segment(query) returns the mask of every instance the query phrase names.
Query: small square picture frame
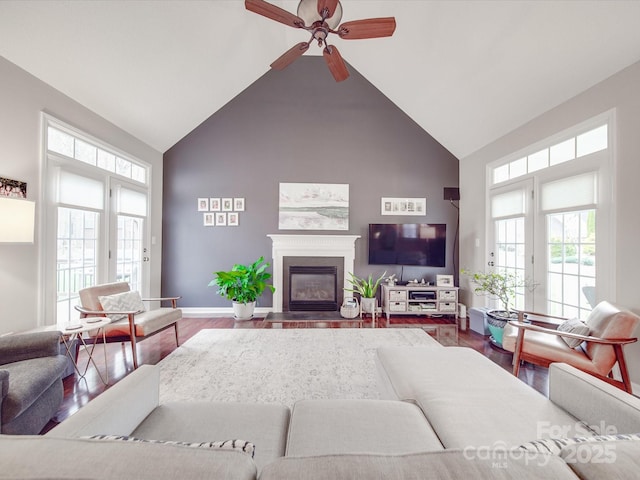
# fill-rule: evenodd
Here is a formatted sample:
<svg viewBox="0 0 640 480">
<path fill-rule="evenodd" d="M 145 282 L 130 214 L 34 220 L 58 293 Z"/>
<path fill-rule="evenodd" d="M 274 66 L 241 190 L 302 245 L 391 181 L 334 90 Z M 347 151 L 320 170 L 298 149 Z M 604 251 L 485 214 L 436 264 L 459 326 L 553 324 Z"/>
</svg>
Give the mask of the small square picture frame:
<svg viewBox="0 0 640 480">
<path fill-rule="evenodd" d="M 200 211 L 209 211 L 209 199 L 207 198 L 198 198 L 197 203 L 197 210 Z"/>
<path fill-rule="evenodd" d="M 215 214 L 215 225 L 218 226 L 226 226 L 227 224 L 227 213 L 220 213 L 220 212 Z"/>
<path fill-rule="evenodd" d="M 234 204 L 233 210 L 237 212 L 245 211 L 245 198 L 241 197 L 237 198 L 234 198 L 234 201 L 233 206 Z"/>
<path fill-rule="evenodd" d="M 203 213 L 203 225 L 206 226 L 214 226 L 215 224 L 215 214 L 213 213 Z"/>
<path fill-rule="evenodd" d="M 239 214 L 236 212 L 229 212 L 227 215 L 227 225 L 230 226 L 239 226 Z"/>
<path fill-rule="evenodd" d="M 436 286 L 441 287 L 453 287 L 454 281 L 454 276 L 452 275 L 436 275 Z"/>
<path fill-rule="evenodd" d="M 221 210 L 225 212 L 228 212 L 233 211 L 233 207 L 234 201 L 233 203 L 233 198 L 222 198 L 222 206 Z"/>
<path fill-rule="evenodd" d="M 221 201 L 219 197 L 213 197 L 209 199 L 210 205 L 210 211 L 214 211 L 214 212 L 222 210 L 221 209 Z"/>
</svg>

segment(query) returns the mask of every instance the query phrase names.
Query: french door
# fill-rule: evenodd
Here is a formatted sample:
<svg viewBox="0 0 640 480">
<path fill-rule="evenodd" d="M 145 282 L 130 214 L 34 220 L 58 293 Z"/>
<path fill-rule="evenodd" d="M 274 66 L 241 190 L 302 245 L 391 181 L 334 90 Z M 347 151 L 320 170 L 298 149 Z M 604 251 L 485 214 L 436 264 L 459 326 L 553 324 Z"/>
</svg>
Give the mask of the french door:
<svg viewBox="0 0 640 480">
<path fill-rule="evenodd" d="M 43 115 L 44 128 L 43 151 L 45 179 L 44 234 L 45 241 L 42 286 L 45 323 L 61 326 L 80 316 L 74 307 L 80 303 L 78 294 L 81 289 L 101 283 L 124 281 L 144 296 L 149 294 L 148 249 L 147 227 L 148 223 L 149 167 L 49 116 Z"/>
<path fill-rule="evenodd" d="M 534 297 L 528 294 L 534 275 L 533 265 L 534 225 L 532 211 L 532 201 L 533 181 L 530 179 L 492 190 L 490 198 L 490 209 L 491 227 L 489 231 L 491 250 L 489 254 L 488 266 L 497 272 L 509 275 L 516 278 L 519 286 L 515 289 L 515 298 L 511 298 L 512 304 L 516 309 L 532 310 L 534 306 Z M 494 305 L 499 308 L 502 306 Z"/>
</svg>

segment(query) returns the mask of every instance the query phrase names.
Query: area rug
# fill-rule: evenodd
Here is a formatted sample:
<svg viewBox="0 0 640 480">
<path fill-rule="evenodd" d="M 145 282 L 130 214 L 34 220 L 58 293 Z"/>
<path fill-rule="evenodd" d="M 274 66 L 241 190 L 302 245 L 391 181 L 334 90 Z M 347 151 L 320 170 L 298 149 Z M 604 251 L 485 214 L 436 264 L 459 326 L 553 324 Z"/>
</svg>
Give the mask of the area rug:
<svg viewBox="0 0 640 480">
<path fill-rule="evenodd" d="M 440 345 L 421 329 L 269 329 L 259 330 L 207 329 L 199 332 L 160 362 L 160 402 L 183 401 L 213 401 L 277 403 L 291 406 L 299 399 L 379 399 L 376 382 L 375 349 L 380 346 L 433 346 L 440 349 Z"/>
</svg>

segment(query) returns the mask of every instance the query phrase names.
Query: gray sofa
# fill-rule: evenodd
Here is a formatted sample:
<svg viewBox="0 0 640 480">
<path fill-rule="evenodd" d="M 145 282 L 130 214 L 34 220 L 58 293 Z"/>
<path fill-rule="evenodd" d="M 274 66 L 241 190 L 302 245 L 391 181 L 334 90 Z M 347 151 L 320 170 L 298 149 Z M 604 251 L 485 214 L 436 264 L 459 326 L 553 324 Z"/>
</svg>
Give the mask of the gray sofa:
<svg viewBox="0 0 640 480">
<path fill-rule="evenodd" d="M 63 399 L 63 389 L 62 378 L 69 364 L 69 357 L 60 354 L 60 332 L 50 331 L 6 336 L 0 339 L 0 434 L 38 434 L 56 413 Z"/>
<path fill-rule="evenodd" d="M 383 400 L 301 400 L 293 406 L 195 402 L 158 404 L 159 367 L 144 365 L 42 437 L 0 437 L 0 478 L 13 477 L 39 478 L 55 472 L 56 478 L 196 478 L 281 480 L 292 479 L 320 479 L 527 478 L 636 478 L 640 468 L 640 441 L 614 440 L 573 445 L 567 440 L 553 453 L 540 451 L 538 439 L 592 435 L 603 426 L 618 433 L 640 433 L 640 399 L 566 365 L 554 364 L 550 371 L 550 400 L 470 349 L 435 346 L 429 347 L 379 348 L 376 359 L 381 393 Z M 233 439 L 255 443 L 255 457 L 242 452 L 197 448 L 194 443 Z M 189 442 L 190 446 L 156 443 L 82 438 L 99 434 L 123 435 L 142 439 Z"/>
</svg>

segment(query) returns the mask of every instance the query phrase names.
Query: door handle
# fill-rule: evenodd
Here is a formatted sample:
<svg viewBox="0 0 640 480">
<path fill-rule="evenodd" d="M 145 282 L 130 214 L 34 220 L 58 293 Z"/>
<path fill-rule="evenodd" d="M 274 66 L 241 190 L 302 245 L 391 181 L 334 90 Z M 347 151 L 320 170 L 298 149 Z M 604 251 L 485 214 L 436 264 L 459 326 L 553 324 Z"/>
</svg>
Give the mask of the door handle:
<svg viewBox="0 0 640 480">
<path fill-rule="evenodd" d="M 493 261 L 489 261 L 491 262 L 488 262 L 488 266 L 492 267 L 494 266 L 494 262 Z"/>
</svg>

